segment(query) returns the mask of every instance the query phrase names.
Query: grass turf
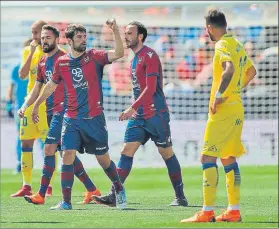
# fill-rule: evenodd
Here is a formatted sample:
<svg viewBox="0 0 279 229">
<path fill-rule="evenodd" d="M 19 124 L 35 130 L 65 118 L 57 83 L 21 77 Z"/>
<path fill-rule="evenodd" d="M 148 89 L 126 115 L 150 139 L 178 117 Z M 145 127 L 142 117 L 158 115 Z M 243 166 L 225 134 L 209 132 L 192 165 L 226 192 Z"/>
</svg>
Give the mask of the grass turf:
<svg viewBox="0 0 279 229">
<path fill-rule="evenodd" d="M 47 199 L 45 205 L 35 205 L 28 203 L 22 198 L 9 198 L 10 194 L 16 192 L 20 186 L 21 182 L 21 175 L 13 175 L 11 170 L 1 169 L 1 228 L 132 228 L 187 227 L 222 228 L 226 227 L 233 228 L 278 228 L 278 166 L 241 166 L 242 183 L 241 188 L 241 210 L 243 221 L 242 223 L 216 223 L 180 224 L 181 219 L 192 216 L 196 211 L 200 210 L 202 203 L 202 170 L 198 167 L 183 168 L 183 173 L 184 189 L 189 202 L 190 207 L 169 207 L 168 204 L 174 199 L 172 187 L 165 168 L 155 169 L 133 169 L 125 185 L 128 202 L 128 210 L 121 210 L 96 204 L 82 205 L 75 204 L 82 200 L 82 194 L 85 190 L 84 186 L 76 178 L 74 184 L 72 197 L 73 211 L 49 211 L 50 207 L 57 204 L 61 199 L 60 182 L 59 177 L 61 176 L 56 175 L 54 186 L 54 196 Z M 215 213 L 218 215 L 227 205 L 227 200 L 225 186 L 225 176 L 222 168 L 219 168 L 220 179 L 219 181 Z M 101 169 L 92 169 L 87 172 L 104 195 L 109 190 L 110 182 Z M 33 174 L 33 191 L 38 191 L 41 170 L 35 170 Z"/>
</svg>

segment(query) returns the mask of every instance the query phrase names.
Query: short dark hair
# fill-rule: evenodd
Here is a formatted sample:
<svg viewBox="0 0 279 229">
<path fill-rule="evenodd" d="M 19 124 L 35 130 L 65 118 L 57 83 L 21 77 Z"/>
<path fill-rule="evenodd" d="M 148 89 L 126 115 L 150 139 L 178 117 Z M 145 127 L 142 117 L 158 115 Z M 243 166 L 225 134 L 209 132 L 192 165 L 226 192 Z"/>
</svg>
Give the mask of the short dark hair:
<svg viewBox="0 0 279 229">
<path fill-rule="evenodd" d="M 82 32 L 86 33 L 86 29 L 83 25 L 79 24 L 71 24 L 66 28 L 65 33 L 65 37 L 71 39 L 73 39 L 74 35 L 78 32 Z"/>
<path fill-rule="evenodd" d="M 206 19 L 206 23 L 207 25 L 210 24 L 214 26 L 215 27 L 223 28 L 227 26 L 226 18 L 224 14 L 224 13 L 217 9 L 212 9 L 208 11 L 204 18 Z"/>
<path fill-rule="evenodd" d="M 129 25 L 133 25 L 137 26 L 137 29 L 138 35 L 141 34 L 143 34 L 143 37 L 142 42 L 144 42 L 147 36 L 147 30 L 145 26 L 141 23 L 137 21 L 133 21 L 128 24 Z"/>
<path fill-rule="evenodd" d="M 55 27 L 51 25 L 47 24 L 48 25 L 44 25 L 42 28 L 42 30 L 48 30 L 52 31 L 56 38 L 60 37 L 59 36 L 59 32 L 60 33 L 58 29 Z"/>
</svg>

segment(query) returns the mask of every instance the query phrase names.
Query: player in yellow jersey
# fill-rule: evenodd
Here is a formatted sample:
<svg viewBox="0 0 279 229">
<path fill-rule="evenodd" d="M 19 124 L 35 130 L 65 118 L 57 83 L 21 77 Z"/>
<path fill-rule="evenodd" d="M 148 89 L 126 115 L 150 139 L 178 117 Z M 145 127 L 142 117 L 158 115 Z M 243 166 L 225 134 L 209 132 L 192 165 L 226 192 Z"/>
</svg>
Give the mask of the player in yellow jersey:
<svg viewBox="0 0 279 229">
<path fill-rule="evenodd" d="M 35 124 L 32 120 L 31 112 L 34 106 L 30 106 L 26 111 L 20 123 L 20 139 L 22 142 L 21 146 L 22 150 L 21 159 L 21 169 L 23 177 L 23 185 L 18 192 L 11 195 L 11 197 L 22 197 L 26 195 L 31 195 L 32 172 L 33 162 L 33 156 L 32 152 L 35 139 L 41 138 L 44 142 L 48 131 L 48 127 L 46 113 L 46 107 L 44 103 L 40 107 L 40 119 L 39 123 Z M 20 69 L 19 70 L 19 75 L 21 79 L 25 79 L 29 76 L 29 80 L 27 88 L 27 95 L 31 92 L 35 84 L 37 77 L 37 66 L 39 61 L 41 57 L 45 55 L 42 49 L 41 44 L 41 31 L 43 26 L 47 24 L 45 21 L 40 20 L 33 23 L 31 27 L 32 37 L 32 41 L 29 46 L 25 47 L 23 53 L 23 57 Z M 51 195 L 51 189 L 50 187 L 47 194 Z"/>
<path fill-rule="evenodd" d="M 224 14 L 218 10 L 210 10 L 205 17 L 206 21 L 206 29 L 212 41 L 216 41 L 215 48 L 215 54 L 213 60 L 213 80 L 209 105 L 209 114 L 204 137 L 204 145 L 202 151 L 201 159 L 203 170 L 203 197 L 204 201 L 202 210 L 197 213 L 192 217 L 181 221 L 181 223 L 196 222 L 220 222 L 224 221 L 229 222 L 240 222 L 241 218 L 239 206 L 240 196 L 240 182 L 241 180 L 239 168 L 236 159 L 245 153 L 245 149 L 241 141 L 241 137 L 244 118 L 244 109 L 241 98 L 241 90 L 253 79 L 256 74 L 256 70 L 251 60 L 247 55 L 243 46 L 236 38 L 228 34 L 226 29 L 227 25 L 226 19 Z M 229 204 L 227 210 L 222 214 L 215 218 L 214 208 L 218 181 L 218 170 L 216 162 L 218 157 L 220 158 L 226 174 L 226 183 L 228 200 Z"/>
</svg>

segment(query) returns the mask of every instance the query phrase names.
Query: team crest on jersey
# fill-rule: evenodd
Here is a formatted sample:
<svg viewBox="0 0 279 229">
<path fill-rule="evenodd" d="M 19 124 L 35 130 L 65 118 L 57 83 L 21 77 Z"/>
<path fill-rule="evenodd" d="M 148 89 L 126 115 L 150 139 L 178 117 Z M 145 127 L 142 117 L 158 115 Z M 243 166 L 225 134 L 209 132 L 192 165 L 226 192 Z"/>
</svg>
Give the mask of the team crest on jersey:
<svg viewBox="0 0 279 229">
<path fill-rule="evenodd" d="M 139 57 L 138 62 L 139 65 L 143 60 L 143 58 L 141 57 Z"/>
<path fill-rule="evenodd" d="M 41 66 L 45 66 L 45 62 L 41 62 L 40 65 Z"/>
<path fill-rule="evenodd" d="M 88 63 L 89 61 L 89 56 L 85 56 L 84 59 L 85 63 Z"/>
<path fill-rule="evenodd" d="M 150 51 L 146 54 L 151 58 L 152 58 L 153 52 Z"/>
</svg>

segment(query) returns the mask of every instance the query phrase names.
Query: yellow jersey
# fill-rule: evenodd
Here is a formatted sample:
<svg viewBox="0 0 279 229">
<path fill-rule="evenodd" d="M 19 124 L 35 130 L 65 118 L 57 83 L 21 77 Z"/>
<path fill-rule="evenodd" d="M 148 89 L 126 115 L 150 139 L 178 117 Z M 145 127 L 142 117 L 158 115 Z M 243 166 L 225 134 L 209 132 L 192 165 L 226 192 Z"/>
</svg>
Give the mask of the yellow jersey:
<svg viewBox="0 0 279 229">
<path fill-rule="evenodd" d="M 233 63 L 235 71 L 229 84 L 222 96 L 229 98 L 223 103 L 225 104 L 220 104 L 220 108 L 226 104 L 228 105 L 237 103 L 242 105 L 241 91 L 246 70 L 252 66 L 253 64 L 251 60 L 247 55 L 245 50 L 241 42 L 239 42 L 236 38 L 229 34 L 224 34 L 221 38 L 215 45 L 215 52 L 213 60 L 213 78 L 209 106 L 211 106 L 213 102 L 216 93 L 219 88 L 221 82 L 222 74 L 223 70 L 222 65 L 223 62 L 230 61 Z"/>
<path fill-rule="evenodd" d="M 43 51 L 41 46 L 39 45 L 38 45 L 32 57 L 32 59 L 28 76 L 29 78 L 29 80 L 27 88 L 27 93 L 28 95 L 34 86 L 37 78 L 37 66 L 39 61 L 45 54 Z M 21 66 L 22 65 L 25 63 L 30 52 L 30 46 L 28 46 L 24 48 L 23 53 L 22 62 Z"/>
</svg>

